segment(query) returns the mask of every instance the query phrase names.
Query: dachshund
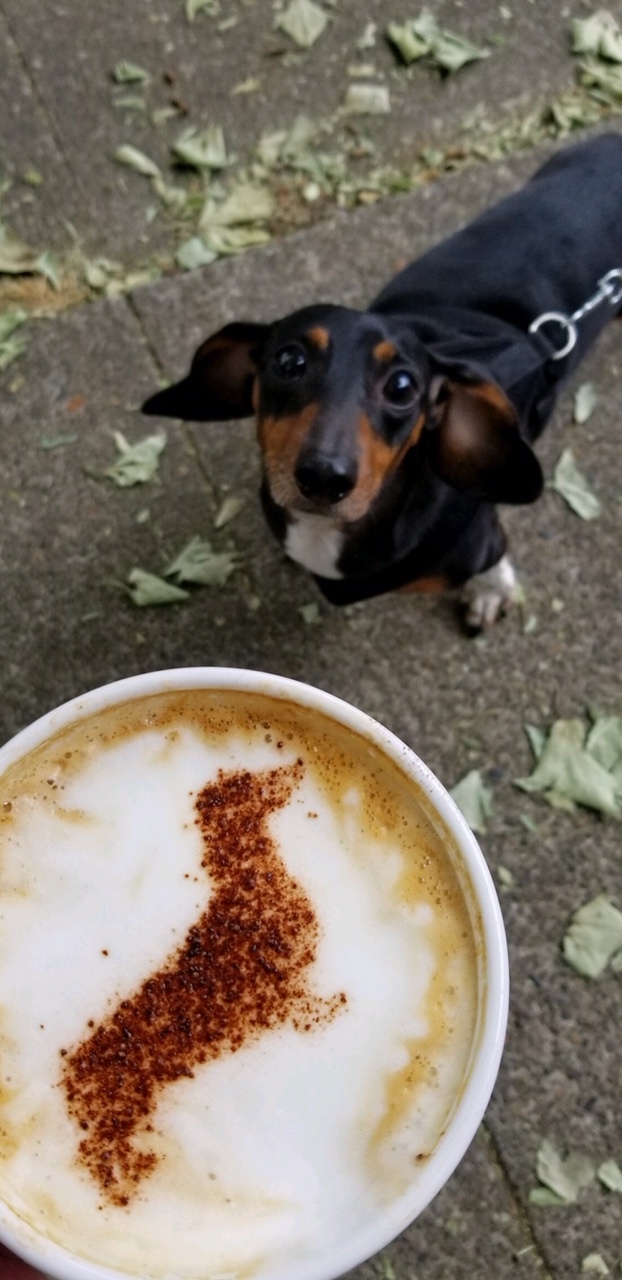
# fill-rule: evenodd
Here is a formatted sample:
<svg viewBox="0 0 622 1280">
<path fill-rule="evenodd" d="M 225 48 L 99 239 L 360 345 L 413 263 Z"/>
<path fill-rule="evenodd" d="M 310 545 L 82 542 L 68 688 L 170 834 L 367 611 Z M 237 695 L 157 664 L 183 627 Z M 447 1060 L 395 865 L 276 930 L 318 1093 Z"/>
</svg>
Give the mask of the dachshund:
<svg viewBox="0 0 622 1280">
<path fill-rule="evenodd" d="M 396 589 L 426 591 L 461 587 L 469 631 L 491 625 L 517 595 L 517 581 L 495 504 L 531 504 L 543 490 L 543 473 L 532 447 L 550 417 L 560 390 L 607 321 L 620 310 L 622 294 L 622 137 L 611 132 L 559 151 L 521 188 L 398 273 L 364 312 L 337 305 L 312 304 L 271 323 L 228 323 L 198 348 L 187 377 L 147 399 L 142 411 L 199 422 L 256 416 L 263 475 L 261 495 L 267 522 L 288 555 L 312 573 L 325 597 L 334 604 L 347 604 Z"/>
</svg>

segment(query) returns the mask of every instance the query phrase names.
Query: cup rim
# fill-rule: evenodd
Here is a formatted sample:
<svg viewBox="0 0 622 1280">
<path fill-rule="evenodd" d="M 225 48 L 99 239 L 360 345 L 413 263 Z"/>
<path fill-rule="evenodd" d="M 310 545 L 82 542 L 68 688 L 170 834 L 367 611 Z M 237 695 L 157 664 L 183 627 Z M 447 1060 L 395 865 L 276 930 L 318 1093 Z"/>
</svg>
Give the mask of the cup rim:
<svg viewBox="0 0 622 1280">
<path fill-rule="evenodd" d="M 0 747 L 0 773 L 69 725 L 116 704 L 160 693 L 207 688 L 263 694 L 320 711 L 357 734 L 370 740 L 417 783 L 455 842 L 481 920 L 483 961 L 480 981 L 483 993 L 468 1077 L 445 1130 L 414 1185 L 378 1213 L 372 1224 L 359 1229 L 341 1245 L 296 1264 L 259 1273 L 261 1280 L 334 1280 L 387 1246 L 423 1212 L 452 1175 L 473 1140 L 487 1106 L 498 1072 L 506 1031 L 509 994 L 509 964 L 504 924 L 493 879 L 477 840 L 446 788 L 414 751 L 370 715 L 337 696 L 299 680 L 244 668 L 199 666 L 157 670 L 126 677 L 95 688 L 48 711 Z M 138 1276 L 81 1258 L 36 1230 L 0 1199 L 0 1242 L 55 1280 L 139 1280 Z"/>
</svg>

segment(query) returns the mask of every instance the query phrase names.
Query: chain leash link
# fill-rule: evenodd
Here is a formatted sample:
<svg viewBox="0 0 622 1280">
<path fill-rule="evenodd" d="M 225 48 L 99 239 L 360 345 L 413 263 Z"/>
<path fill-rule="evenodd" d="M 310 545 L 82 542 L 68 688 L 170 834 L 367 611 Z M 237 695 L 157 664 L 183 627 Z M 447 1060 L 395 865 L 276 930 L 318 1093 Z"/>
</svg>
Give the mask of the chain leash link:
<svg viewBox="0 0 622 1280">
<path fill-rule="evenodd" d="M 589 298 L 571 315 L 567 316 L 560 312 L 552 311 L 540 314 L 529 326 L 529 333 L 537 333 L 542 326 L 548 323 L 556 323 L 566 331 L 566 339 L 563 346 L 551 355 L 551 360 L 560 360 L 570 353 L 576 344 L 578 337 L 577 325 L 584 316 L 603 302 L 608 301 L 611 306 L 615 306 L 622 301 L 622 268 L 613 268 L 597 282 L 597 291 Z"/>
</svg>

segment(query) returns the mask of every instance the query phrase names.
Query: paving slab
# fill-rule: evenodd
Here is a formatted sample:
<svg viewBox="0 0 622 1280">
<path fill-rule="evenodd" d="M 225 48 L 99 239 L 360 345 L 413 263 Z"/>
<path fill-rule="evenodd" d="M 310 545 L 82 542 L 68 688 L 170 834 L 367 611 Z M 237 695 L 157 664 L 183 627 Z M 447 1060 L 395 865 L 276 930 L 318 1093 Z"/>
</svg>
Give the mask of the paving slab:
<svg viewBox="0 0 622 1280">
<path fill-rule="evenodd" d="M 37 245 L 66 245 L 68 236 L 65 218 L 82 227 L 87 224 L 86 210 L 80 199 L 73 173 L 55 137 L 44 107 L 38 98 L 29 75 L 0 7 L 0 46 L 3 52 L 2 71 L 0 78 L 0 177 L 7 186 L 2 195 L 2 220 L 13 226 L 15 233 Z M 40 185 L 33 185 L 24 177 L 33 170 L 40 180 Z"/>
<path fill-rule="evenodd" d="M 404 18 L 404 6 L 380 4 L 375 0 L 343 0 L 327 8 L 329 26 L 311 49 L 303 51 L 273 25 L 278 12 L 271 0 L 221 0 L 214 18 L 203 12 L 190 24 L 182 0 L 107 0 L 106 9 L 77 0 L 54 0 L 46 4 L 44 22 L 37 6 L 3 0 L 0 8 L 41 108 L 42 118 L 34 125 L 33 140 L 60 148 L 73 179 L 66 191 L 66 213 L 90 248 L 135 260 L 174 242 L 171 225 L 145 179 L 113 163 L 114 153 L 123 142 L 141 148 L 170 174 L 170 146 L 185 126 L 223 125 L 229 149 L 245 164 L 263 130 L 288 127 L 298 115 L 335 122 L 338 137 L 344 122 L 337 117 L 349 84 L 361 81 L 351 71 L 368 68 L 362 79 L 389 87 L 392 107 L 390 114 L 351 121 L 349 127 L 368 136 L 377 147 L 377 163 L 410 167 L 423 148 L 460 140 L 463 123 L 479 109 L 495 122 L 573 87 L 577 71 L 570 53 L 569 16 L 555 0 L 497 6 L 483 0 L 464 6 L 461 0 L 433 0 L 427 5 L 444 25 L 486 47 L 491 56 L 445 78 L 429 66 L 400 67 L 383 34 L 389 21 Z M 143 94 L 146 110 L 120 110 L 113 105 L 112 68 L 124 58 L 147 70 L 151 79 Z M 0 115 L 0 136 L 6 133 L 8 150 L 14 117 L 10 97 Z M 160 125 L 153 124 L 151 111 L 178 105 L 184 113 Z M 368 49 L 357 45 L 370 23 L 376 30 L 375 43 Z M 46 214 L 47 190 L 38 191 L 38 208 Z M 124 96 L 137 96 L 136 86 L 128 85 Z M 250 93 L 237 90 L 249 82 L 256 87 Z M 49 236 L 56 238 L 56 223 L 51 219 Z"/>
<path fill-rule="evenodd" d="M 194 345 L 212 329 L 235 317 L 268 318 L 315 298 L 363 304 L 393 268 L 517 183 L 535 165 L 535 158 L 465 173 L 388 205 L 361 211 L 242 258 L 134 293 L 129 300 L 98 303 L 33 327 L 27 353 L 3 376 L 3 515 L 0 635 L 0 738 L 7 737 L 34 716 L 90 686 L 137 671 L 199 663 L 250 666 L 301 678 L 355 702 L 394 730 L 451 786 L 470 768 L 481 767 L 494 791 L 494 808 L 482 846 L 499 884 L 512 955 L 513 995 L 508 1047 L 486 1125 L 456 1177 L 388 1256 L 397 1280 L 465 1280 L 543 1274 L 562 1280 L 578 1276 L 583 1256 L 600 1250 L 615 1270 L 620 1201 L 593 1187 L 569 1210 L 536 1210 L 528 1200 L 537 1148 L 542 1136 L 600 1159 L 622 1156 L 619 1110 L 618 976 L 591 985 L 564 967 L 558 950 L 570 913 L 603 890 L 620 900 L 619 824 L 584 812 L 562 814 L 512 785 L 532 764 L 523 724 L 546 726 L 559 715 L 582 715 L 589 704 L 621 712 L 622 580 L 619 551 L 622 498 L 618 436 L 622 408 L 620 326 L 612 325 L 580 372 L 599 389 L 598 409 L 581 428 L 571 422 L 571 394 L 565 395 L 539 452 L 549 476 L 562 448 L 570 444 L 604 505 L 600 519 L 584 524 L 550 491 L 533 507 L 504 515 L 526 590 L 526 607 L 510 615 L 485 639 L 469 642 L 459 629 L 453 600 L 389 597 L 339 612 L 321 601 L 310 578 L 284 558 L 264 527 L 257 498 L 258 460 L 249 423 L 186 428 L 170 422 L 159 482 L 123 492 L 85 472 L 111 463 L 115 428 L 135 439 L 158 426 L 137 416 L 135 407 L 161 380 L 184 372 Z M 139 611 L 118 585 L 135 564 L 157 571 L 196 532 L 242 552 L 243 566 L 222 591 L 197 590 L 186 604 Z M 214 518 L 225 495 L 244 497 L 245 505 L 231 525 L 215 531 Z M 305 624 L 299 608 L 314 600 L 320 605 L 318 625 Z M 42 440 L 74 434 L 77 441 L 43 449 Z M 499 865 L 513 872 L 513 888 L 502 889 Z M 390 1278 L 384 1259 L 362 1270 Z"/>
</svg>

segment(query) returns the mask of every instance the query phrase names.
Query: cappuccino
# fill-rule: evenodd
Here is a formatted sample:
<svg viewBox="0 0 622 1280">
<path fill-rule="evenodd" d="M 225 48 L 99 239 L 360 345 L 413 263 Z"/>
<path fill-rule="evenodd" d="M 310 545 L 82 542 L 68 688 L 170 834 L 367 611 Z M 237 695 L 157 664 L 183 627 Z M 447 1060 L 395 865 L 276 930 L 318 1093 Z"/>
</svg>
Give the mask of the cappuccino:
<svg viewBox="0 0 622 1280">
<path fill-rule="evenodd" d="M 6 769 L 0 781 L 0 1201 L 28 1229 L 84 1261 L 139 1277 L 239 1277 L 298 1270 L 332 1253 L 397 1203 L 424 1174 L 459 1103 L 478 1047 L 484 1002 L 483 935 L 478 906 L 453 838 L 410 773 L 367 735 L 293 699 L 227 687 L 174 689 L 124 701 L 74 720 Z"/>
</svg>

